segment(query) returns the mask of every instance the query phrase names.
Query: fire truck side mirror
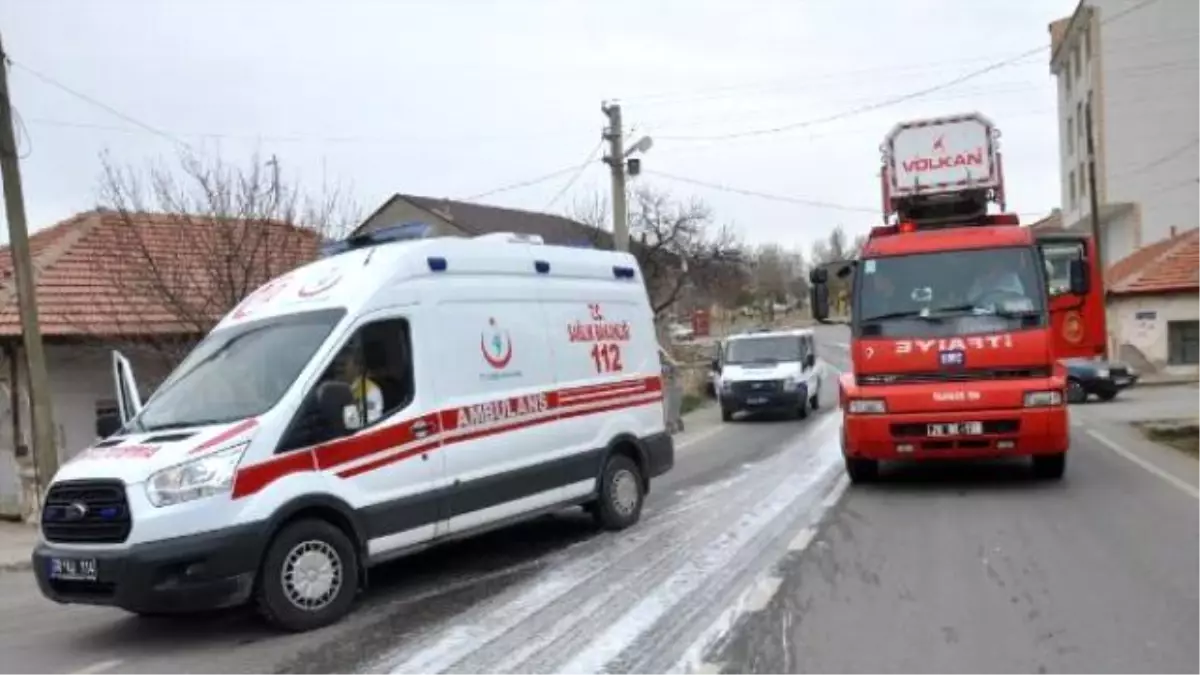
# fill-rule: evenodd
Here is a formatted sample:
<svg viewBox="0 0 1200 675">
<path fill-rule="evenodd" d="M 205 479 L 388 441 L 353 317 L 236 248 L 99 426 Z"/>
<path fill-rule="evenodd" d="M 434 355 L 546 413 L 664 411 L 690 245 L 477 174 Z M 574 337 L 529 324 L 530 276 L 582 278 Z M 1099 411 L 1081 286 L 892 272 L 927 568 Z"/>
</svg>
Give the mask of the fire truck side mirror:
<svg viewBox="0 0 1200 675">
<path fill-rule="evenodd" d="M 1068 271 L 1070 292 L 1072 295 L 1083 296 L 1088 294 L 1090 290 L 1090 279 L 1088 265 L 1087 261 L 1077 258 L 1069 261 Z"/>
<path fill-rule="evenodd" d="M 829 290 L 827 285 L 823 282 L 814 282 L 810 289 L 810 295 L 812 314 L 814 320 L 821 322 L 825 321 L 829 316 Z"/>
</svg>

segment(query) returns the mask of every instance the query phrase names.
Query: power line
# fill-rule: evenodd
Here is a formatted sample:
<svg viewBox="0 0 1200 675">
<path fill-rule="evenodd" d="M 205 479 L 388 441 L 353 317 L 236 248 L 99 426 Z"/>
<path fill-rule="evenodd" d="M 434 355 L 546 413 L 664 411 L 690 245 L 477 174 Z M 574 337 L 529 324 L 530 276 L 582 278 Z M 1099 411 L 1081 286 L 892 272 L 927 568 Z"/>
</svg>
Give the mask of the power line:
<svg viewBox="0 0 1200 675">
<path fill-rule="evenodd" d="M 643 173 L 679 182 L 722 191 L 774 201 L 789 203 L 808 207 L 855 212 L 864 212 L 878 215 L 881 211 L 879 207 L 872 208 L 847 205 L 795 197 L 779 195 L 729 186 L 671 174 L 654 170 L 643 170 Z"/>
<path fill-rule="evenodd" d="M 1166 154 L 1155 159 L 1144 165 L 1131 169 L 1116 173 L 1111 177 L 1124 176 L 1150 169 L 1165 163 L 1183 154 L 1192 148 L 1200 144 L 1200 136 L 1181 146 L 1170 151 Z"/>
<path fill-rule="evenodd" d="M 123 120 L 148 132 L 190 149 L 192 147 L 186 142 L 181 140 L 162 130 L 141 121 L 127 114 L 84 93 L 74 89 L 43 73 L 9 58 L 9 64 L 26 72 L 45 83 L 103 110 L 114 116 Z"/>
<path fill-rule="evenodd" d="M 824 124 L 888 107 L 924 96 L 937 91 L 955 86 L 1012 64 L 1036 54 L 1049 50 L 1050 45 L 1041 45 L 939 84 L 824 117 L 772 127 L 714 135 L 679 136 L 659 135 L 660 140 L 705 141 L 726 140 L 779 133 L 820 124 Z M 1159 0 L 1144 0 L 1139 3 L 1100 22 L 1100 25 L 1108 24 Z"/>
<path fill-rule="evenodd" d="M 590 157 L 588 161 L 581 164 L 573 164 L 543 175 L 498 187 L 484 192 L 468 196 L 461 198 L 465 201 L 472 201 L 497 194 L 538 184 L 572 172 L 577 171 L 586 166 L 592 161 Z"/>
<path fill-rule="evenodd" d="M 594 162 L 604 143 L 603 138 L 589 154 L 587 158 L 578 168 L 569 180 L 554 196 L 544 207 L 542 211 L 548 211 L 578 180 L 587 168 Z"/>
</svg>

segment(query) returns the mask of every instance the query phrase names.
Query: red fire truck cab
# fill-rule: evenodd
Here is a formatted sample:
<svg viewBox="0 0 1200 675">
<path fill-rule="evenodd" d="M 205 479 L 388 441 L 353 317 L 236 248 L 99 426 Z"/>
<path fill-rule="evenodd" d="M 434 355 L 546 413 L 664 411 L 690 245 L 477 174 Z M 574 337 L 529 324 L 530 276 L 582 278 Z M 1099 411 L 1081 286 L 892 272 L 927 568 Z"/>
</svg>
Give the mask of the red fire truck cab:
<svg viewBox="0 0 1200 675">
<path fill-rule="evenodd" d="M 1011 214 L 988 214 L 989 202 L 1005 207 L 997 131 L 985 117 L 972 114 L 897 125 L 885 140 L 883 174 L 885 225 L 873 229 L 858 259 L 831 270 L 838 277 L 851 281 L 851 370 L 839 379 L 843 452 L 849 477 L 857 482 L 875 478 L 881 461 L 1029 456 L 1036 475 L 1054 479 L 1062 477 L 1070 441 L 1063 358 L 1103 354 L 1105 328 L 1098 267 L 1090 239 L 1066 234 L 1040 238 Z M 829 268 L 812 271 L 812 306 L 817 320 L 829 320 Z"/>
</svg>

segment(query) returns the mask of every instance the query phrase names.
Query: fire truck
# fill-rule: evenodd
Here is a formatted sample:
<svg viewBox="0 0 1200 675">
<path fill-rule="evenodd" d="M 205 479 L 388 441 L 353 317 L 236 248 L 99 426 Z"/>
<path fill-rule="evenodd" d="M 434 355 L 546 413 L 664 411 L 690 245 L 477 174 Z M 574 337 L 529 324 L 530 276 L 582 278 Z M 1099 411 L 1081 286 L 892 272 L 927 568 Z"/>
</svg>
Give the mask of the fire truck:
<svg viewBox="0 0 1200 675">
<path fill-rule="evenodd" d="M 811 271 L 812 310 L 819 321 L 828 322 L 831 275 L 850 287 L 851 371 L 840 375 L 839 395 L 843 418 L 841 438 L 847 473 L 854 483 L 876 479 L 881 462 L 1028 456 L 1035 476 L 1059 480 L 1064 472 L 1070 443 L 1064 359 L 1104 355 L 1106 336 L 1101 273 L 1092 239 L 1067 233 L 1037 234 L 1006 209 L 998 129 L 986 117 L 974 113 L 902 123 L 892 129 L 881 148 L 884 224 L 873 228 L 857 260 Z"/>
</svg>

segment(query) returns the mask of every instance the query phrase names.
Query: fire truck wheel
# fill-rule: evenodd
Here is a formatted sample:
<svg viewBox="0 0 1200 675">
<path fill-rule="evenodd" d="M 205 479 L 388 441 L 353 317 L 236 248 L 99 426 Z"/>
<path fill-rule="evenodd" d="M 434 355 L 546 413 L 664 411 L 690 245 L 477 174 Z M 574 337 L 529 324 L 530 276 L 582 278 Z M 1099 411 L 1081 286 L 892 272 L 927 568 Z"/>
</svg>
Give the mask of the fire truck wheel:
<svg viewBox="0 0 1200 675">
<path fill-rule="evenodd" d="M 845 462 L 846 471 L 851 481 L 855 483 L 862 483 L 869 482 L 875 479 L 878 475 L 879 464 L 877 460 L 846 457 Z"/>
<path fill-rule="evenodd" d="M 1049 455 L 1037 455 L 1033 457 L 1033 472 L 1037 478 L 1049 480 L 1057 480 L 1062 478 L 1065 471 L 1066 453 L 1058 453 Z"/>
</svg>

